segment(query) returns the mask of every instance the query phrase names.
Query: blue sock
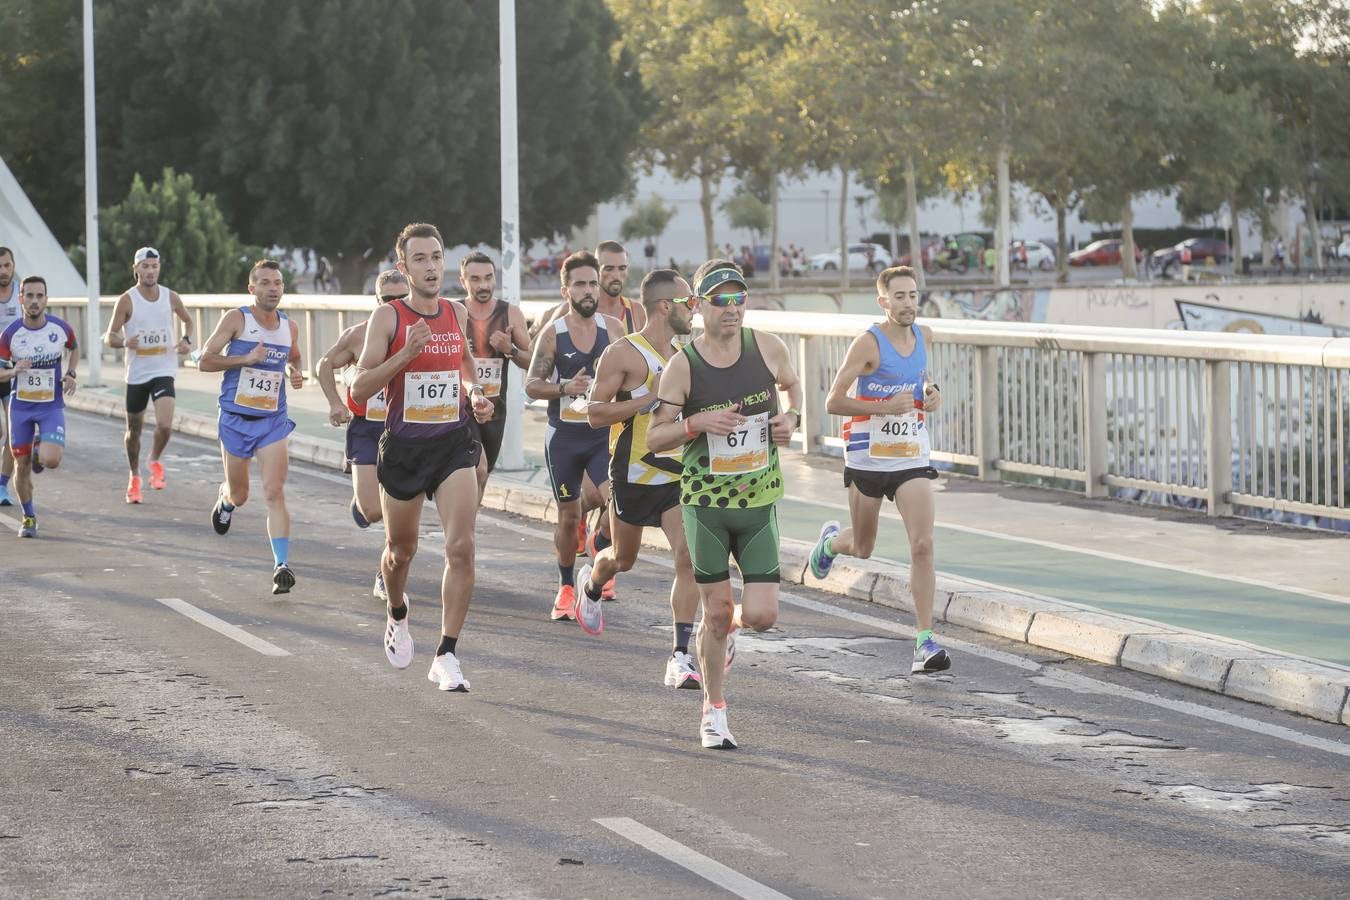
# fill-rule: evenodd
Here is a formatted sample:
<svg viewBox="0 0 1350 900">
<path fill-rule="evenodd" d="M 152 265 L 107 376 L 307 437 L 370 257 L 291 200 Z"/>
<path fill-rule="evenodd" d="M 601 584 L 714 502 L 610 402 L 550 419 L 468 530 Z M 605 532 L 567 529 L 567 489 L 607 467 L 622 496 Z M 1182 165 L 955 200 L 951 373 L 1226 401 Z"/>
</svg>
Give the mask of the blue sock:
<svg viewBox="0 0 1350 900">
<path fill-rule="evenodd" d="M 23 501 L 21 505 L 25 516 L 32 517 L 36 515 L 32 501 Z"/>
<path fill-rule="evenodd" d="M 287 562 L 288 548 L 289 540 L 286 536 L 281 538 L 271 538 L 271 544 L 275 559 L 275 564 L 279 566 Z"/>
<path fill-rule="evenodd" d="M 0 474 L 0 488 L 6 487 L 10 481 L 11 476 L 4 474 Z"/>
<path fill-rule="evenodd" d="M 575 578 L 573 565 L 566 565 L 568 566 L 558 565 L 560 576 L 560 585 L 573 585 Z"/>
</svg>

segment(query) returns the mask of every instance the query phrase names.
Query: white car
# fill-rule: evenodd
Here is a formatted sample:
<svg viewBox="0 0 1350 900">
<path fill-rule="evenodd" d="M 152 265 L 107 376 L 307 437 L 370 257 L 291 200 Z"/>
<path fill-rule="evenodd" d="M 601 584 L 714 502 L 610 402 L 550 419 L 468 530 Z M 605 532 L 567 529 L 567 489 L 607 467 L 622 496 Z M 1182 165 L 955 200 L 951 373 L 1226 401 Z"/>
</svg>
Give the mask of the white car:
<svg viewBox="0 0 1350 900">
<path fill-rule="evenodd" d="M 1345 237 L 1335 249 L 1335 258 L 1342 260 L 1350 260 L 1350 237 Z"/>
<path fill-rule="evenodd" d="M 856 243 L 849 246 L 849 270 L 869 271 L 869 247 L 872 252 L 870 268 L 877 272 L 892 265 L 889 252 L 879 244 Z M 839 267 L 839 251 L 816 254 L 810 257 L 808 265 L 811 271 L 837 271 Z"/>
<path fill-rule="evenodd" d="M 1052 271 L 1055 267 L 1055 254 L 1046 244 L 1035 240 L 1014 240 L 1010 248 L 1010 260 L 1013 268 L 1022 267 L 1044 271 Z M 1021 251 L 1024 245 L 1026 249 L 1026 259 L 1024 264 Z"/>
</svg>

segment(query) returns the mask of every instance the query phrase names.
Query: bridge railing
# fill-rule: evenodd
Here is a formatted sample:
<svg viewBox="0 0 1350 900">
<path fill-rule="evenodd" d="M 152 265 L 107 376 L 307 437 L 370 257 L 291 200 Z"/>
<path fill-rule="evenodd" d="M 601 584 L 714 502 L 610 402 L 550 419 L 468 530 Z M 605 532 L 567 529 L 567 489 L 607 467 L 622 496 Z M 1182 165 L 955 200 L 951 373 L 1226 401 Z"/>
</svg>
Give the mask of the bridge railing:
<svg viewBox="0 0 1350 900">
<path fill-rule="evenodd" d="M 1347 517 L 1347 420 L 1350 416 L 1350 339 L 963 321 L 933 319 L 929 380 L 940 384 L 944 403 L 929 419 L 935 458 L 983 480 L 1033 480 L 1078 490 L 1091 498 L 1127 492 L 1161 495 L 1216 515 L 1231 515 L 1235 506 L 1314 516 Z M 806 395 L 798 443 L 809 453 L 841 454 L 843 421 L 825 412 L 825 396 L 850 343 L 877 319 L 871 316 L 751 310 L 746 324 L 784 337 L 793 353 Z M 283 308 L 301 324 L 303 354 L 310 370 L 343 329 L 368 315 L 374 301 L 368 297 L 288 295 Z M 185 295 L 184 300 L 203 340 L 226 309 L 251 303 L 249 295 Z M 52 311 L 83 329 L 86 300 L 53 299 Z M 534 301 L 521 305 L 530 321 L 554 304 Z M 113 297 L 104 299 L 103 322 L 110 316 Z"/>
</svg>

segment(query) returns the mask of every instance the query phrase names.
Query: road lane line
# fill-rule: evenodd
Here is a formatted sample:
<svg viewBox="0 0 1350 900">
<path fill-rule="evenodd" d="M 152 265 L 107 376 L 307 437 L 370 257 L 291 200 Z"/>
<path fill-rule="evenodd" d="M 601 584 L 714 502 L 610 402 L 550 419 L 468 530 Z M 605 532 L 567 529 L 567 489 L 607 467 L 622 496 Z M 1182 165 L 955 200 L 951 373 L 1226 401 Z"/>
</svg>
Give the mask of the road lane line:
<svg viewBox="0 0 1350 900">
<path fill-rule="evenodd" d="M 1040 675 L 1041 682 L 1057 682 L 1067 689 L 1116 696 L 1208 721 L 1259 734 L 1294 744 L 1350 758 L 1350 744 L 1309 735 L 1289 728 L 1190 702 L 1158 696 L 1075 673 L 1070 673 L 1015 654 L 945 637 L 944 642 L 949 648 Z M 912 629 L 878 617 L 841 608 L 780 590 L 780 599 L 786 604 L 847 620 L 902 637 L 912 638 L 916 635 Z M 552 541 L 552 534 L 510 522 L 493 519 L 494 524 L 504 529 L 548 541 Z M 652 556 L 646 551 L 638 560 L 670 570 L 674 568 L 673 561 Z"/>
<path fill-rule="evenodd" d="M 748 900 L 791 900 L 788 896 L 750 878 L 630 818 L 617 817 L 613 818 L 598 818 L 593 821 L 651 852 L 673 862 L 730 893 Z"/>
<path fill-rule="evenodd" d="M 289 656 L 289 652 L 220 619 L 178 598 L 156 598 L 157 602 L 263 655 L 276 657 Z"/>
</svg>

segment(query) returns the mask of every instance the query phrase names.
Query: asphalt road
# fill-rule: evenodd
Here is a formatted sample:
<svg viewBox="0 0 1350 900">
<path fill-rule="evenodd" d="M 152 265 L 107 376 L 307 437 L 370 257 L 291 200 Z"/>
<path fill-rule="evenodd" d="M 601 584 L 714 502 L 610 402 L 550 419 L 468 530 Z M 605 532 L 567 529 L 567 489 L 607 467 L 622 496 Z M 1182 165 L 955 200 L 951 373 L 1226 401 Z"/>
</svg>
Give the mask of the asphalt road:
<svg viewBox="0 0 1350 900">
<path fill-rule="evenodd" d="M 702 751 L 697 740 L 699 694 L 661 686 L 669 638 L 667 561 L 656 557 L 622 578 L 600 639 L 546 617 L 555 577 L 546 526 L 508 516 L 480 515 L 477 592 L 459 650 L 473 693 L 441 694 L 424 677 L 439 619 L 431 599 L 440 574 L 432 515 L 410 587 L 418 657 L 409 671 L 392 670 L 379 647 L 384 615 L 369 591 L 382 534 L 355 529 L 341 478 L 295 465 L 290 482 L 296 591 L 274 599 L 259 490 L 223 539 L 206 522 L 220 470 L 215 446 L 175 435 L 167 490 L 126 507 L 119 427 L 111 421 L 73 413 L 65 466 L 37 477 L 40 540 L 0 544 L 6 577 L 0 583 L 0 684 L 0 894 L 7 896 L 288 896 L 401 894 L 488 897 L 750 897 L 1047 896 L 1343 897 L 1350 880 L 1350 749 L 1344 729 L 957 629 L 942 632 L 956 665 L 943 676 L 908 676 L 910 629 L 893 612 L 796 587 L 787 592 L 778 628 L 743 640 L 728 688 L 737 752 Z M 236 639 L 202 625 L 197 610 L 237 629 Z"/>
</svg>

